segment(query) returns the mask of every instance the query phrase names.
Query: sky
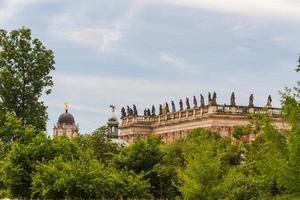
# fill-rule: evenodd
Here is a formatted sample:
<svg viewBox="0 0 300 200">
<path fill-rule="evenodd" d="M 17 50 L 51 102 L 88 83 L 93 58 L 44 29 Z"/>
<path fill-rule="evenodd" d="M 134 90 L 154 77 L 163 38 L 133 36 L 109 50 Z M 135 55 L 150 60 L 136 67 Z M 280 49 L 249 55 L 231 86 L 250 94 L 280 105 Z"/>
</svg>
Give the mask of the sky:
<svg viewBox="0 0 300 200">
<path fill-rule="evenodd" d="M 54 86 L 51 94 L 42 98 L 48 108 L 49 119 L 47 128 L 50 135 L 59 115 L 64 112 L 63 103 L 68 102 L 70 106 L 70 111 L 79 125 L 81 133 L 88 133 L 105 124 L 111 115 L 110 104 L 116 105 L 117 109 L 116 115 L 119 116 L 121 107 L 135 104 L 140 114 L 146 108 L 174 100 L 178 106 L 179 99 L 187 97 L 191 100 L 194 94 L 199 100 L 200 92 L 207 98 L 207 93 L 216 91 L 218 104 L 230 104 L 230 94 L 234 91 L 238 105 L 247 105 L 249 96 L 253 92 L 256 106 L 265 106 L 268 94 L 273 96 L 273 106 L 280 107 L 280 92 L 285 86 L 292 87 L 299 79 L 298 74 L 294 71 L 300 51 L 300 0 L 138 0 L 100 0 L 96 1 L 74 0 L 0 0 L 0 28 L 10 31 L 24 26 L 30 28 L 34 38 L 39 38 L 47 48 L 54 51 L 56 64 L 53 73 Z"/>
</svg>

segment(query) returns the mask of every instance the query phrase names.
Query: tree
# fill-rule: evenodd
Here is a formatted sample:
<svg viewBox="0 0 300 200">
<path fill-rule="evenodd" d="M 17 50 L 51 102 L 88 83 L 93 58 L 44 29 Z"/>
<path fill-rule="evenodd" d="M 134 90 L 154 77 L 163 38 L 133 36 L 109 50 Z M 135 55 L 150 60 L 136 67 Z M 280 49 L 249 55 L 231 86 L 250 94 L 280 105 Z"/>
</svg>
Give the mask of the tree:
<svg viewBox="0 0 300 200">
<path fill-rule="evenodd" d="M 299 199 L 300 197 L 300 136 L 300 81 L 298 81 L 296 86 L 292 88 L 285 88 L 285 92 L 281 92 L 282 100 L 282 114 L 291 125 L 291 129 L 286 132 L 286 141 L 285 156 L 283 160 L 277 168 L 278 173 L 276 173 L 279 183 L 284 186 L 287 190 L 288 197 L 282 199 Z M 300 72 L 300 57 L 299 55 L 298 64 L 296 68 L 296 72 Z"/>
<path fill-rule="evenodd" d="M 88 149 L 92 151 L 97 159 L 101 162 L 105 164 L 107 164 L 113 157 L 116 154 L 120 151 L 121 147 L 121 146 L 117 144 L 112 142 L 111 138 L 107 137 L 107 133 L 109 132 L 106 126 L 102 126 L 94 131 L 90 134 L 81 135 L 80 137 L 76 138 L 76 140 L 81 149 L 86 151 Z"/>
<path fill-rule="evenodd" d="M 36 166 L 40 163 L 46 163 L 52 160 L 56 157 L 61 156 L 65 160 L 77 159 L 78 155 L 77 153 L 79 149 L 77 145 L 68 138 L 63 137 L 59 137 L 52 140 L 44 134 L 38 134 L 29 144 L 22 144 L 18 142 L 14 142 L 11 149 L 5 158 L 4 157 L 3 163 L 0 167 L 1 174 L 3 179 L 4 185 L 11 193 L 12 197 L 29 198 L 31 197 L 31 192 L 32 176 L 36 171 Z"/>
<path fill-rule="evenodd" d="M 151 135 L 144 139 L 139 140 L 137 141 L 133 144 L 123 149 L 122 150 L 120 154 L 116 157 L 115 162 L 116 165 L 118 169 L 121 169 L 126 167 L 127 169 L 132 170 L 137 173 L 144 171 L 145 172 L 150 171 L 154 166 L 155 165 L 161 161 L 163 156 L 162 152 L 160 148 L 161 142 L 161 138 L 157 136 L 153 135 Z"/>
<path fill-rule="evenodd" d="M 70 199 L 77 198 L 92 198 L 103 197 L 107 196 L 110 192 L 110 188 L 107 181 L 106 182 L 108 174 L 107 174 L 103 165 L 100 165 L 98 161 L 92 158 L 92 155 L 82 152 L 79 157 L 79 159 L 73 159 L 69 161 L 65 161 L 61 156 L 57 157 L 53 160 L 47 163 L 37 165 L 37 172 L 33 175 L 32 190 L 32 197 L 37 198 L 63 199 L 64 198 Z"/>
<path fill-rule="evenodd" d="M 3 154 L 9 151 L 12 144 L 17 141 L 18 142 L 23 144 L 31 142 L 31 141 L 38 133 L 38 131 L 31 125 L 23 125 L 20 119 L 18 119 L 13 113 L 7 112 L 4 120 L 2 126 L 0 126 L 0 138 L 4 143 L 3 151 L 4 150 Z"/>
<path fill-rule="evenodd" d="M 152 188 L 151 189 L 151 193 L 157 198 L 161 197 L 163 190 L 162 186 L 166 185 L 162 182 L 167 179 L 166 178 L 168 171 L 161 165 L 163 158 L 163 152 L 161 148 L 162 142 L 160 137 L 155 135 L 151 135 L 144 139 L 139 140 L 129 146 L 122 149 L 119 155 L 114 158 L 114 164 L 118 170 L 127 170 L 135 172 L 137 174 L 145 174 L 144 178 L 149 180 L 151 184 Z"/>
<path fill-rule="evenodd" d="M 183 145 L 183 153 L 186 164 L 183 168 L 178 168 L 178 176 L 179 182 L 177 186 L 182 195 L 186 199 L 220 199 L 219 194 L 215 192 L 216 186 L 221 183 L 222 178 L 232 166 L 239 164 L 240 155 L 236 148 L 228 141 L 217 134 L 208 130 L 202 129 L 196 129 L 189 133 L 189 134 Z"/>
<path fill-rule="evenodd" d="M 45 130 L 46 126 L 47 116 L 46 107 L 43 101 L 39 100 L 39 99 L 43 93 L 50 94 L 53 83 L 50 73 L 54 68 L 54 56 L 52 51 L 45 48 L 39 39 L 31 39 L 31 30 L 23 27 L 17 30 L 14 30 L 8 33 L 4 30 L 0 29 L 0 106 L 2 115 L 7 112 L 11 112 L 15 113 L 17 117 L 21 119 L 23 124 L 30 124 L 41 130 Z"/>
<path fill-rule="evenodd" d="M 90 151 L 85 152 L 81 151 L 78 159 L 73 159 L 66 161 L 60 156 L 56 158 L 48 163 L 37 165 L 37 172 L 33 175 L 32 192 L 32 197 L 36 198 L 55 199 L 74 199 L 78 198 L 83 199 L 123 199 L 151 198 L 149 191 L 150 186 L 148 182 L 142 179 L 142 176 L 137 176 L 133 173 L 122 172 L 118 172 L 113 169 L 106 167 L 95 159 Z"/>
<path fill-rule="evenodd" d="M 0 126 L 0 198 L 3 197 L 8 197 L 8 189 L 7 191 L 4 183 L 5 183 L 6 172 L 4 169 L 6 157 L 11 150 L 11 146 L 12 147 L 14 143 L 25 144 L 29 144 L 38 133 L 34 128 L 32 125 L 22 125 L 22 121 L 15 117 L 14 113 L 7 112 L 2 126 Z"/>
<path fill-rule="evenodd" d="M 289 130 L 287 134 L 287 138 L 285 155 L 285 160 L 281 164 L 277 174 L 279 183 L 280 183 L 286 187 L 289 193 L 298 195 L 298 198 L 300 198 L 300 124 L 299 126 L 300 120 L 300 105 L 299 101 L 297 101 L 295 97 L 290 96 L 286 96 L 283 102 L 283 113 L 286 117 L 288 121 L 291 125 L 291 130 Z"/>
<path fill-rule="evenodd" d="M 238 200 L 249 199 L 274 199 L 274 196 L 272 196 L 273 183 L 271 179 L 257 171 L 256 167 L 254 163 L 247 163 L 237 166 L 231 167 L 228 172 L 224 175 L 220 181 L 214 189 L 214 193 L 218 194 L 216 199 L 223 199 L 230 200 L 234 199 Z"/>
</svg>

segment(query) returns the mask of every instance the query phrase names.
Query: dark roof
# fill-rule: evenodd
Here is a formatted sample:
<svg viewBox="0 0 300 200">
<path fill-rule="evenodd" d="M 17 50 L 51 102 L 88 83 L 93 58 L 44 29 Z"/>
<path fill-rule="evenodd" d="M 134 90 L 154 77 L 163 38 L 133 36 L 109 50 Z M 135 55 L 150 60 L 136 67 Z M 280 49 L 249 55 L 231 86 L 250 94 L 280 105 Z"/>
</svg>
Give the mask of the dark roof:
<svg viewBox="0 0 300 200">
<path fill-rule="evenodd" d="M 68 113 L 67 109 L 66 112 L 61 114 L 58 119 L 58 122 L 56 123 L 60 124 L 71 125 L 75 125 L 75 121 L 73 115 L 69 113 Z"/>
</svg>

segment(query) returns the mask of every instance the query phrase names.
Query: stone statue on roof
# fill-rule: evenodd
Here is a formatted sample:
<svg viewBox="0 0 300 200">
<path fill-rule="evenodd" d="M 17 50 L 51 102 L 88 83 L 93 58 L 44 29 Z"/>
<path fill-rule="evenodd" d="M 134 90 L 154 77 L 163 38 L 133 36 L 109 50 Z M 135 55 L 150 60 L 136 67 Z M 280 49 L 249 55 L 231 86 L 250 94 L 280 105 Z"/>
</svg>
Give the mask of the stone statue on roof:
<svg viewBox="0 0 300 200">
<path fill-rule="evenodd" d="M 152 116 L 153 116 L 157 115 L 155 113 L 155 107 L 156 106 L 152 105 L 152 109 L 151 112 Z"/>
<path fill-rule="evenodd" d="M 232 106 L 236 106 L 235 95 L 234 91 L 233 93 L 232 91 L 231 98 L 231 104 L 230 105 Z"/>
<path fill-rule="evenodd" d="M 202 94 L 200 94 L 200 97 L 201 107 L 204 107 L 205 105 L 204 98 Z"/>
<path fill-rule="evenodd" d="M 197 100 L 195 96 L 193 96 L 193 100 L 194 108 L 198 107 L 197 106 Z"/>
<path fill-rule="evenodd" d="M 131 107 L 129 110 L 130 116 L 133 116 L 133 109 Z"/>
<path fill-rule="evenodd" d="M 212 99 L 211 94 L 212 93 L 208 92 L 208 104 L 211 105 L 212 105 Z"/>
<path fill-rule="evenodd" d="M 180 110 L 183 110 L 183 104 L 182 99 L 180 99 L 179 104 Z"/>
<path fill-rule="evenodd" d="M 130 108 L 127 104 L 127 116 L 130 116 Z"/>
<path fill-rule="evenodd" d="M 174 101 L 171 101 L 172 111 L 173 113 L 176 112 L 176 109 Z"/>
<path fill-rule="evenodd" d="M 135 117 L 138 116 L 138 112 L 136 107 L 133 103 L 133 114 Z"/>
<path fill-rule="evenodd" d="M 212 101 L 212 105 L 216 106 L 217 104 L 216 100 L 217 96 L 215 91 L 213 94 Z"/>
<path fill-rule="evenodd" d="M 267 105 L 265 106 L 269 107 L 272 107 L 272 99 L 271 95 L 269 95 L 267 101 Z"/>
<path fill-rule="evenodd" d="M 189 97 L 188 99 L 186 96 L 186 108 L 189 109 L 190 109 Z"/>
<path fill-rule="evenodd" d="M 249 105 L 248 106 L 249 108 L 253 108 L 254 106 L 254 97 L 252 93 L 249 98 Z"/>
<path fill-rule="evenodd" d="M 168 103 L 166 101 L 165 106 L 165 112 L 168 113 L 170 112 Z"/>
<path fill-rule="evenodd" d="M 160 116 L 163 112 L 162 109 L 162 105 L 160 103 L 159 106 L 159 114 Z"/>
<path fill-rule="evenodd" d="M 121 119 L 125 118 L 126 116 L 126 112 L 124 107 L 122 107 L 121 112 Z"/>
<path fill-rule="evenodd" d="M 151 116 L 151 112 L 149 107 L 147 110 L 147 116 Z"/>
</svg>

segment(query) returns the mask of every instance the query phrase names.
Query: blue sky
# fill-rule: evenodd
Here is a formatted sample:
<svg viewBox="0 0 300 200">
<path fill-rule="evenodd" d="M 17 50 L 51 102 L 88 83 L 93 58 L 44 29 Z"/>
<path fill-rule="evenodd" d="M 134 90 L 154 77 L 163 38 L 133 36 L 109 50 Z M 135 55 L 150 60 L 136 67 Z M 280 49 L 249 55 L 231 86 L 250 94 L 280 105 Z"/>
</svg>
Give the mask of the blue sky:
<svg viewBox="0 0 300 200">
<path fill-rule="evenodd" d="M 281 106 L 278 92 L 286 86 L 293 86 L 300 77 L 293 71 L 297 63 L 300 44 L 300 2 L 296 0 L 191 0 L 103 0 L 96 1 L 72 0 L 0 0 L 0 27 L 9 31 L 24 26 L 31 28 L 34 36 L 40 39 L 46 47 L 51 49 L 55 52 L 56 69 L 53 73 L 54 85 L 52 94 L 43 98 L 47 105 L 49 114 L 48 133 L 52 134 L 52 128 L 63 108 L 63 104 L 66 100 L 70 105 L 70 112 L 74 115 L 82 133 L 87 133 L 103 125 L 111 114 L 108 106 L 114 103 L 119 111 L 122 106 L 136 104 L 140 113 L 147 107 L 173 100 L 177 103 L 180 98 L 198 96 L 202 93 L 206 96 L 208 91 L 216 91 L 218 95 L 218 103 L 229 103 L 230 95 L 233 90 L 236 94 L 237 104 L 247 104 L 249 94 L 254 93 L 255 105 L 265 106 L 268 94 L 272 94 L 274 106 Z"/>
</svg>

